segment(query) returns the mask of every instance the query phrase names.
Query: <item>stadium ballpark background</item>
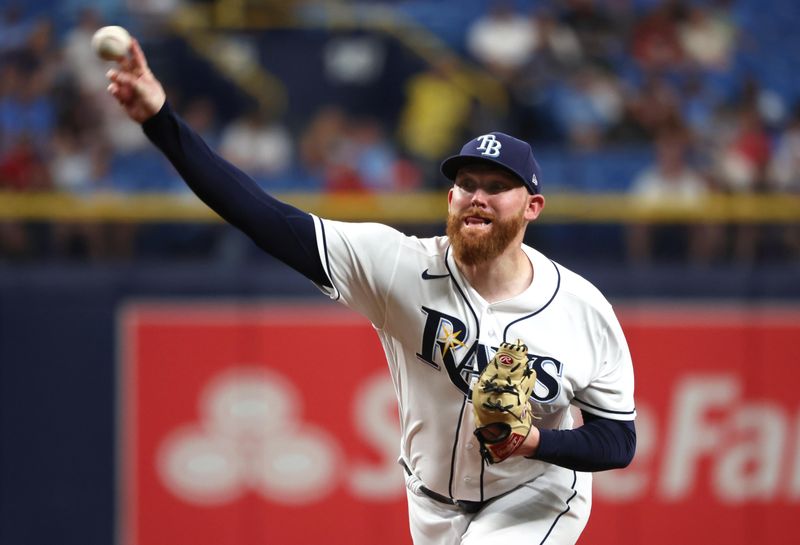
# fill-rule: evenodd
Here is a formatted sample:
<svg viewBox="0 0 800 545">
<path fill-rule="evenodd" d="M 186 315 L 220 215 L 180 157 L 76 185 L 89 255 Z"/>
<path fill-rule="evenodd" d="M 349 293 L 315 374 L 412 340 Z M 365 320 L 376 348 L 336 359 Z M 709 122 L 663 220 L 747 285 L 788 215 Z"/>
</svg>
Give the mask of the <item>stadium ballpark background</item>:
<svg viewBox="0 0 800 545">
<path fill-rule="evenodd" d="M 396 463 L 398 431 L 394 395 L 380 346 L 370 325 L 344 308 L 304 301 L 260 304 L 161 302 L 130 304 L 120 313 L 120 482 L 119 545 L 258 543 L 302 544 L 336 542 L 330 535 L 346 535 L 347 544 L 409 544 L 402 475 Z M 697 543 L 749 544 L 758 541 L 775 545 L 795 543 L 793 528 L 800 499 L 800 404 L 793 390 L 798 378 L 785 374 L 786 362 L 797 361 L 800 309 L 733 304 L 673 305 L 639 303 L 618 309 L 636 363 L 639 448 L 630 468 L 596 475 L 594 511 L 583 540 L 598 545 Z"/>
</svg>

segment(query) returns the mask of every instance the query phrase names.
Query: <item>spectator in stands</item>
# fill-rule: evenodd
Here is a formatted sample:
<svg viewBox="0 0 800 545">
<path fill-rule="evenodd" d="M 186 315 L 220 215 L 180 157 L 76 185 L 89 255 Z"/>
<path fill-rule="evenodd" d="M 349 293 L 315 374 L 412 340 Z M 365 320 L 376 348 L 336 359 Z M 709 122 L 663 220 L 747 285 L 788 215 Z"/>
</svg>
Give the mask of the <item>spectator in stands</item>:
<svg viewBox="0 0 800 545">
<path fill-rule="evenodd" d="M 0 56 L 6 56 L 9 52 L 13 52 L 21 49 L 28 40 L 28 36 L 36 22 L 24 17 L 21 7 L 17 2 L 10 2 L 3 6 L 3 10 L 0 14 Z"/>
<path fill-rule="evenodd" d="M 99 58 L 91 48 L 91 39 L 95 31 L 106 24 L 97 10 L 91 7 L 85 7 L 79 12 L 77 24 L 68 30 L 63 41 L 63 53 L 65 64 L 71 78 L 75 80 L 80 89 L 91 96 L 91 100 L 100 100 L 100 95 L 105 94 L 106 85 L 105 71 L 110 65 Z"/>
<path fill-rule="evenodd" d="M 379 121 L 373 118 L 356 120 L 352 125 L 350 130 L 352 147 L 352 163 L 360 181 L 363 189 L 370 191 L 390 191 L 418 189 L 422 181 L 419 171 L 398 156 L 394 147 L 388 139 L 384 128 Z"/>
<path fill-rule="evenodd" d="M 678 92 L 680 96 L 679 99 L 680 115 L 690 130 L 700 150 L 706 152 L 718 136 L 715 125 L 718 111 L 724 100 L 709 87 L 701 74 L 693 71 L 683 78 Z"/>
<path fill-rule="evenodd" d="M 748 193 L 761 192 L 765 189 L 762 185 L 766 180 L 765 174 L 771 157 L 771 140 L 757 107 L 751 103 L 747 103 L 734 112 L 732 128 L 729 135 L 720 134 L 716 170 L 726 190 L 734 193 L 739 192 Z"/>
<path fill-rule="evenodd" d="M 336 159 L 329 167 L 329 173 L 325 181 L 325 189 L 329 191 L 345 190 L 368 191 L 393 191 L 418 189 L 422 182 L 421 173 L 408 161 L 398 156 L 396 151 L 387 137 L 385 129 L 375 118 L 365 118 L 350 121 L 347 133 Z"/>
<path fill-rule="evenodd" d="M 469 78 L 461 68 L 457 59 L 449 56 L 444 56 L 437 59 L 434 66 L 409 78 L 406 83 L 406 102 L 401 112 L 398 129 L 398 139 L 404 151 L 418 163 L 426 180 L 440 180 L 439 167 L 439 159 L 451 149 L 455 142 L 461 141 L 469 125 L 473 112 L 473 99 L 469 92 L 470 83 Z"/>
<path fill-rule="evenodd" d="M 33 138 L 23 133 L 15 136 L 10 148 L 0 155 L 0 192 L 35 192 L 47 190 L 51 187 L 51 181 L 40 151 L 35 144 Z M 0 258 L 8 257 L 17 258 L 29 257 L 34 250 L 31 230 L 25 223 L 14 220 L 0 220 Z"/>
<path fill-rule="evenodd" d="M 786 98 L 780 93 L 766 85 L 763 80 L 752 73 L 739 77 L 736 84 L 732 89 L 725 103 L 727 109 L 733 111 L 734 117 L 740 112 L 750 108 L 756 111 L 764 126 L 767 130 L 779 129 L 786 124 L 789 110 L 786 103 Z"/>
<path fill-rule="evenodd" d="M 61 51 L 55 39 L 55 30 L 53 21 L 45 16 L 36 20 L 23 47 L 14 54 L 14 60 L 20 67 L 31 72 L 41 72 L 43 81 L 43 87 L 49 90 L 60 70 L 61 56 Z"/>
<path fill-rule="evenodd" d="M 549 9 L 541 9 L 536 11 L 539 33 L 538 45 L 530 61 L 520 69 L 518 77 L 509 85 L 510 111 L 507 117 L 510 122 L 509 131 L 530 142 L 560 142 L 566 138 L 561 128 L 557 127 L 551 106 L 551 99 L 558 94 L 558 88 L 566 78 L 583 65 L 584 57 L 580 42 L 574 30 L 559 21 L 554 11 Z"/>
<path fill-rule="evenodd" d="M 551 10 L 544 9 L 539 11 L 537 16 L 539 33 L 537 47 L 532 58 L 531 66 L 525 71 L 542 71 L 554 77 L 558 77 L 579 66 L 584 60 L 584 52 L 576 32 L 568 26 L 560 22 L 556 16 Z"/>
<path fill-rule="evenodd" d="M 377 119 L 369 117 L 354 119 L 347 115 L 342 109 L 330 106 L 323 109 L 316 115 L 302 136 L 300 142 L 300 154 L 302 167 L 312 176 L 318 180 L 318 184 L 326 191 L 379 191 L 408 190 L 418 188 L 422 183 L 421 174 L 412 162 L 400 156 L 388 136 L 385 128 Z"/>
<path fill-rule="evenodd" d="M 347 114 L 340 108 L 332 105 L 325 107 L 316 114 L 302 133 L 299 142 L 300 165 L 305 177 L 314 181 L 310 182 L 317 188 L 321 188 L 324 184 L 330 164 L 335 162 L 347 130 L 348 122 Z"/>
<path fill-rule="evenodd" d="M 25 132 L 16 135 L 9 149 L 0 155 L 0 189 L 25 192 L 43 191 L 51 188 L 51 180 L 47 169 L 43 152 L 36 144 L 36 140 Z"/>
<path fill-rule="evenodd" d="M 247 170 L 260 183 L 273 188 L 288 187 L 292 185 L 287 178 L 293 161 L 293 143 L 287 128 L 264 109 L 254 108 L 241 115 L 222 130 L 220 141 L 220 150 L 223 157 Z"/>
<path fill-rule="evenodd" d="M 41 152 L 46 152 L 49 146 L 50 138 L 55 125 L 55 112 L 52 98 L 49 93 L 46 74 L 42 68 L 23 69 L 15 64 L 10 63 L 2 67 L 2 95 L 0 95 L 0 133 L 4 141 L 3 147 L 13 146 L 15 141 L 23 137 L 29 139 L 29 143 Z"/>
<path fill-rule="evenodd" d="M 694 5 L 689 8 L 687 19 L 678 25 L 678 37 L 681 48 L 687 60 L 693 68 L 705 71 L 724 71 L 730 67 L 736 35 L 734 28 L 730 21 L 719 12 L 713 11 L 705 5 Z"/>
<path fill-rule="evenodd" d="M 655 141 L 656 160 L 654 164 L 643 171 L 634 179 L 631 189 L 634 204 L 642 211 L 656 210 L 665 205 L 682 210 L 699 212 L 710 192 L 706 179 L 689 163 L 688 154 L 689 135 L 683 127 L 675 126 L 663 129 Z M 657 257 L 665 256 L 683 258 L 673 254 L 685 247 L 689 261 L 696 264 L 708 264 L 717 256 L 721 242 L 721 232 L 718 227 L 698 223 L 687 227 L 669 224 L 659 227 L 652 223 L 638 223 L 629 225 L 627 233 L 628 256 L 635 263 L 648 263 Z"/>
<path fill-rule="evenodd" d="M 99 141 L 84 138 L 78 133 L 71 132 L 66 128 L 59 128 L 54 134 L 52 150 L 48 166 L 53 188 L 57 191 L 78 195 L 85 195 L 104 190 L 105 178 L 108 173 L 108 153 L 106 147 Z"/>
<path fill-rule="evenodd" d="M 795 105 L 792 115 L 786 128 L 778 137 L 776 147 L 769 166 L 769 176 L 777 190 L 800 194 L 800 101 Z"/>
<path fill-rule="evenodd" d="M 721 135 L 719 148 L 715 158 L 715 171 L 719 178 L 724 189 L 731 194 L 747 195 L 768 193 L 774 191 L 768 173 L 768 169 L 772 153 L 770 136 L 755 102 L 751 100 L 743 103 L 738 110 L 734 110 L 733 125 L 730 135 Z M 734 224 L 732 245 L 734 258 L 741 263 L 751 263 L 759 259 L 769 241 L 769 232 L 763 226 L 748 224 Z"/>
<path fill-rule="evenodd" d="M 495 0 L 490 5 L 486 13 L 474 21 L 467 30 L 465 38 L 467 51 L 493 74 L 505 82 L 512 82 L 517 78 L 520 70 L 529 63 L 539 43 L 539 33 L 537 21 L 534 17 L 518 12 L 509 0 Z"/>
<path fill-rule="evenodd" d="M 683 60 L 683 51 L 679 37 L 679 25 L 685 16 L 685 9 L 680 0 L 669 0 L 657 4 L 651 11 L 638 21 L 633 30 L 631 54 L 643 70 L 650 72 L 661 73 L 674 71 L 681 68 Z"/>
<path fill-rule="evenodd" d="M 618 124 L 623 116 L 623 94 L 616 77 L 602 69 L 587 66 L 576 71 L 556 92 L 553 105 L 554 115 L 568 137 L 568 144 L 579 149 L 597 149 L 601 147 L 610 128 Z"/>
<path fill-rule="evenodd" d="M 57 130 L 53 140 L 53 152 L 49 164 L 49 168 L 53 189 L 61 193 L 77 197 L 87 196 L 102 190 L 105 186 L 108 170 L 107 149 L 97 140 L 81 138 L 80 134 L 62 128 Z M 107 233 L 114 229 L 93 221 L 69 221 L 67 222 L 54 222 L 52 226 L 52 248 L 55 255 L 61 257 L 70 257 L 78 255 L 85 255 L 95 259 L 106 258 L 110 252 Z"/>
<path fill-rule="evenodd" d="M 638 127 L 638 131 L 649 141 L 655 138 L 664 131 L 668 130 L 677 125 L 682 125 L 683 121 L 680 110 L 680 96 L 675 89 L 664 76 L 653 74 L 648 74 L 636 93 L 630 99 L 626 106 L 629 122 Z"/>
<path fill-rule="evenodd" d="M 597 65 L 611 67 L 620 56 L 625 54 L 626 30 L 627 19 L 613 19 L 609 16 L 609 12 L 596 0 L 568 0 L 563 3 L 561 21 L 576 33 L 587 62 Z"/>
<path fill-rule="evenodd" d="M 385 167 L 390 161 L 387 155 L 388 150 L 384 147 L 379 127 L 372 129 L 360 126 L 361 122 L 355 120 L 340 108 L 325 108 L 312 126 L 316 134 L 309 132 L 306 136 L 306 145 L 315 144 L 317 149 L 307 148 L 306 152 L 316 154 L 316 170 L 320 178 L 322 189 L 327 192 L 360 192 L 368 189 L 367 177 L 375 173 L 362 170 L 362 154 L 371 152 L 373 161 L 380 163 Z M 374 176 L 373 183 L 381 183 L 378 178 Z"/>
<path fill-rule="evenodd" d="M 20 28 L 27 28 L 23 38 L 4 54 L 0 63 L 0 165 L 0 184 L 22 191 L 40 191 L 49 187 L 50 183 L 45 162 L 50 149 L 53 131 L 56 125 L 56 113 L 52 92 L 58 58 L 58 51 L 52 40 L 53 32 L 52 24 L 47 18 L 31 21 L 30 27 L 19 22 Z"/>
</svg>

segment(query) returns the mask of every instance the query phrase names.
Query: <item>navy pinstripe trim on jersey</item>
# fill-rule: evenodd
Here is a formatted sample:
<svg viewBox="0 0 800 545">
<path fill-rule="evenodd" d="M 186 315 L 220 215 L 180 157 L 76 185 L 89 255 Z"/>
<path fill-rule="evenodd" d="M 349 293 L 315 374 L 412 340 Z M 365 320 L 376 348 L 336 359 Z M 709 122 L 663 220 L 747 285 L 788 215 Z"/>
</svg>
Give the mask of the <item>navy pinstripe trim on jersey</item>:
<svg viewBox="0 0 800 545">
<path fill-rule="evenodd" d="M 480 336 L 480 323 L 476 313 L 465 294 L 462 288 L 458 283 L 455 276 L 448 263 L 448 259 L 451 247 L 449 244 L 445 252 L 444 261 L 445 267 L 450 274 L 451 279 L 461 297 L 472 314 L 475 324 L 475 342 L 477 343 Z M 456 433 L 454 441 L 451 462 L 448 493 L 453 497 L 453 493 L 452 489 L 455 476 L 454 473 L 456 452 L 458 445 L 458 438 L 460 434 L 460 429 L 462 424 L 464 408 L 467 400 L 467 394 L 465 394 L 459 419 L 456 429 Z M 481 499 L 483 496 L 483 487 L 481 478 Z"/>
<path fill-rule="evenodd" d="M 451 246 L 448 246 L 446 250 L 444 259 L 445 267 L 448 271 L 456 288 L 472 314 L 476 325 L 476 331 L 475 336 L 476 342 L 480 337 L 480 323 L 476 313 L 465 294 L 462 288 L 458 283 L 448 263 L 448 259 Z"/>
<path fill-rule="evenodd" d="M 573 482 L 571 486 L 572 493 L 566 501 L 566 506 L 564 510 L 557 515 L 551 526 L 539 545 L 544 545 L 547 540 L 551 534 L 555 526 L 560 519 L 563 515 L 570 511 L 571 507 L 569 505 L 571 501 L 577 494 L 576 486 L 577 480 L 577 472 L 573 470 Z"/>
<path fill-rule="evenodd" d="M 455 434 L 451 456 L 451 466 L 448 487 L 448 495 L 453 499 L 453 492 L 454 470 L 458 446 L 458 439 L 460 432 L 460 428 L 462 424 L 463 416 L 467 398 L 466 395 L 463 399 Z"/>
<path fill-rule="evenodd" d="M 480 485 L 480 501 L 482 502 L 486 501 L 484 494 L 484 481 L 485 469 L 487 464 L 483 456 L 481 462 Z"/>
<path fill-rule="evenodd" d="M 335 301 L 339 301 L 341 295 L 339 290 L 335 285 L 333 280 L 333 276 L 331 272 L 330 260 L 329 255 L 327 244 L 326 232 L 324 223 L 321 218 L 319 220 L 322 237 L 322 242 L 325 254 L 325 271 L 331 283 L 331 287 L 334 291 L 336 295 Z"/>
<path fill-rule="evenodd" d="M 503 335 L 503 341 L 507 341 L 506 336 L 510 327 L 514 324 L 532 317 L 543 311 L 545 309 L 551 304 L 560 289 L 561 276 L 557 265 L 551 259 L 551 262 L 556 270 L 557 278 L 557 282 L 555 290 L 550 298 L 541 308 L 530 314 L 517 319 L 509 323 L 504 330 Z"/>
<path fill-rule="evenodd" d="M 619 411 L 606 409 L 586 402 L 574 396 L 573 401 L 581 404 L 589 408 L 599 411 L 611 414 L 626 415 L 632 415 L 635 413 L 635 409 L 628 411 Z"/>
</svg>

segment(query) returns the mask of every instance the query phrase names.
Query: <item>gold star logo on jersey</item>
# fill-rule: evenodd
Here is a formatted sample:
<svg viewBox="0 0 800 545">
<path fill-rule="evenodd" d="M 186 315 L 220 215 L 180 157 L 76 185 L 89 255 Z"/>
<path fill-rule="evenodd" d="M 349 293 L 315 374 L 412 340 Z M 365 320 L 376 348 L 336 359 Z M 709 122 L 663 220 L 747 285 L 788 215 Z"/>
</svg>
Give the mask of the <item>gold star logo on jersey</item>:
<svg viewBox="0 0 800 545">
<path fill-rule="evenodd" d="M 454 331 L 446 325 L 443 325 L 441 329 L 441 335 L 437 340 L 442 343 L 443 343 L 442 356 L 446 355 L 448 351 L 452 349 L 454 351 L 459 348 L 465 346 L 465 343 L 457 338 L 464 332 L 460 331 Z"/>
</svg>

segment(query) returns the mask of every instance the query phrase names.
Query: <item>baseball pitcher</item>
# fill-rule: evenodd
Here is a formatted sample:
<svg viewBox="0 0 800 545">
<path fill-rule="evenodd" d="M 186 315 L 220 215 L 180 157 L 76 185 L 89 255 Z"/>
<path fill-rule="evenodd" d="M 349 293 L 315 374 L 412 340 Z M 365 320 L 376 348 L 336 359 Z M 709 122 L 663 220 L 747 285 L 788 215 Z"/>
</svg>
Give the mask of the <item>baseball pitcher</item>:
<svg viewBox="0 0 800 545">
<path fill-rule="evenodd" d="M 634 376 L 626 340 L 610 304 L 591 283 L 522 242 L 527 225 L 537 219 L 545 205 L 539 168 L 529 144 L 497 131 L 479 135 L 442 163 L 441 172 L 454 183 L 449 191 L 446 236 L 420 239 L 381 224 L 331 221 L 299 210 L 266 194 L 250 177 L 212 151 L 171 109 L 162 87 L 149 68 L 136 39 L 127 57 L 108 73 L 109 91 L 172 163 L 192 190 L 222 217 L 249 235 L 261 248 L 303 274 L 329 296 L 369 318 L 382 343 L 398 400 L 401 434 L 397 461 L 406 478 L 410 531 L 415 544 L 505 545 L 512 543 L 565 545 L 576 542 L 590 515 L 592 472 L 623 467 L 631 461 L 635 448 Z M 575 427 L 570 406 L 580 409 L 582 424 Z"/>
</svg>

